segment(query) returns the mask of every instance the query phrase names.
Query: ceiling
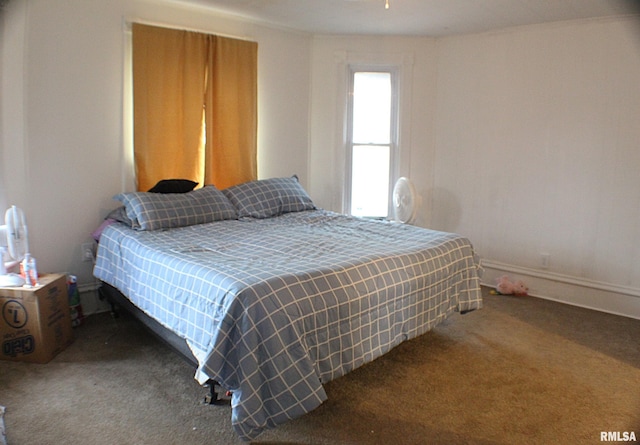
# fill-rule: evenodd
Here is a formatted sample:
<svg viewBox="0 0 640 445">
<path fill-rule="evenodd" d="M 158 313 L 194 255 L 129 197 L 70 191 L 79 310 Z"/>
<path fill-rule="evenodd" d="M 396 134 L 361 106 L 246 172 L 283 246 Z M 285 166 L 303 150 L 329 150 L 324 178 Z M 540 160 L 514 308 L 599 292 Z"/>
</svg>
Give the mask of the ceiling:
<svg viewBox="0 0 640 445">
<path fill-rule="evenodd" d="M 456 34 L 478 33 L 505 28 L 549 22 L 628 15 L 640 13 L 640 0 L 388 0 L 390 8 L 385 10 L 385 0 L 176 0 L 181 2 L 204 7 L 255 22 L 289 29 L 318 34 L 403 35 L 438 37 Z"/>
</svg>

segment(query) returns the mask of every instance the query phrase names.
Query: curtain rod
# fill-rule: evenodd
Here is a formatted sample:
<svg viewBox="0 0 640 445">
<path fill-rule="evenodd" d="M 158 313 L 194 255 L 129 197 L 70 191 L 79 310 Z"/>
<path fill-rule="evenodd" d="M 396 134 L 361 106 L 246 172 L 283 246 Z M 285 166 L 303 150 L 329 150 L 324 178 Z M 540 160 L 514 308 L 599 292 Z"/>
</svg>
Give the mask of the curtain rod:
<svg viewBox="0 0 640 445">
<path fill-rule="evenodd" d="M 186 31 L 212 35 L 246 41 L 255 42 L 257 41 L 247 36 L 238 36 L 229 34 L 213 32 L 210 30 L 205 30 L 189 27 L 177 25 L 137 18 L 123 18 L 123 26 L 126 32 L 131 32 L 132 24 L 135 23 L 151 26 L 161 27 L 170 29 Z"/>
</svg>

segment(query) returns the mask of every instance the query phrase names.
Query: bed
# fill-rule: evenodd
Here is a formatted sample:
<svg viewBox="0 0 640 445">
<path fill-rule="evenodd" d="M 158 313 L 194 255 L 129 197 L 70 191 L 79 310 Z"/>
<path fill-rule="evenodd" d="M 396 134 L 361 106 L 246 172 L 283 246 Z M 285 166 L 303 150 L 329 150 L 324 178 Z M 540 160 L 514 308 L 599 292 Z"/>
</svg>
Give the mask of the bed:
<svg viewBox="0 0 640 445">
<path fill-rule="evenodd" d="M 138 310 L 176 338 L 184 340 L 196 364 L 195 378 L 201 385 L 213 380 L 231 391 L 232 424 L 240 439 L 254 440 L 263 430 L 310 412 L 328 398 L 322 384 L 339 377 L 380 356 L 402 342 L 425 333 L 456 312 L 466 312 L 481 308 L 480 263 L 469 240 L 462 236 L 397 223 L 356 218 L 316 208 L 295 178 L 277 178 L 238 185 L 221 191 L 211 185 L 182 194 L 124 193 L 115 197 L 123 203 L 119 216 L 101 232 L 94 276 L 125 297 Z"/>
</svg>

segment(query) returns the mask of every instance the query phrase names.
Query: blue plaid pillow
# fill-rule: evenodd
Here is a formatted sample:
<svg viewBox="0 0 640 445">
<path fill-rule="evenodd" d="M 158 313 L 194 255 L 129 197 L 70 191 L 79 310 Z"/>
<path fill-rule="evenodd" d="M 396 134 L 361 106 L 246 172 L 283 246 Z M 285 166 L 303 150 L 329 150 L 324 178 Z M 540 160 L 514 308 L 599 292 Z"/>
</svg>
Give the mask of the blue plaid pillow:
<svg viewBox="0 0 640 445">
<path fill-rule="evenodd" d="M 113 197 L 124 204 L 127 216 L 131 220 L 133 228 L 140 230 L 154 230 L 172 228 L 206 223 L 221 220 L 237 218 L 237 213 L 235 208 L 222 192 L 213 186 L 206 186 L 200 189 L 185 193 L 173 194 L 163 194 L 144 192 L 136 192 L 119 194 Z"/>
<path fill-rule="evenodd" d="M 237 209 L 239 218 L 249 217 L 256 218 L 266 218 L 292 212 L 316 209 L 310 197 L 299 183 L 296 176 L 288 178 L 274 178 L 249 182 L 233 186 L 223 190 L 223 192 Z"/>
</svg>

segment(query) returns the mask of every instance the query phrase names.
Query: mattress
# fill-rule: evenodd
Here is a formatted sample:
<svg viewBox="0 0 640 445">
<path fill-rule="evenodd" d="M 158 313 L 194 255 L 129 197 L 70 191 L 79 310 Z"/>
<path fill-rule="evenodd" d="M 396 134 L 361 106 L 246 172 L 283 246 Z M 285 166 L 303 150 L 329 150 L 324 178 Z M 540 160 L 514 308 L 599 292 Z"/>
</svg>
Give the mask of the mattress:
<svg viewBox="0 0 640 445">
<path fill-rule="evenodd" d="M 213 379 L 232 392 L 232 425 L 242 439 L 251 440 L 265 430 L 311 411 L 327 399 L 322 384 L 341 376 L 389 351 L 399 343 L 427 332 L 455 312 L 470 311 L 482 307 L 479 260 L 469 240 L 460 235 L 389 222 L 356 218 L 322 210 L 307 210 L 264 219 L 233 219 L 164 230 L 138 231 L 119 223 L 107 226 L 101 236 L 94 276 L 120 290 L 141 310 L 186 340 L 199 364 L 194 377 L 201 383 Z"/>
</svg>

